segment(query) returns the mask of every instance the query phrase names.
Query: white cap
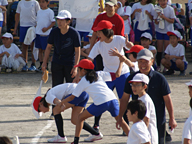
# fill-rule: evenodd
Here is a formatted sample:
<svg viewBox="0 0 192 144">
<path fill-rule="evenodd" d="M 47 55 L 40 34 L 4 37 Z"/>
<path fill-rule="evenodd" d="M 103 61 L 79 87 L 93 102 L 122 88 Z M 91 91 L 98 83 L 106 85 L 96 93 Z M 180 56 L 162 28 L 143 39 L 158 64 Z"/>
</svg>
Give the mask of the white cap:
<svg viewBox="0 0 192 144">
<path fill-rule="evenodd" d="M 168 31 L 167 34 L 168 36 L 172 35 L 176 36 L 180 39 L 182 39 L 183 38 L 180 33 L 179 31 L 175 30 L 171 31 Z"/>
<path fill-rule="evenodd" d="M 186 83 L 184 83 L 188 86 L 192 86 L 192 79 L 190 82 Z"/>
<path fill-rule="evenodd" d="M 92 29 L 87 36 L 88 37 L 92 37 L 93 31 Z"/>
<path fill-rule="evenodd" d="M 69 11 L 65 10 L 61 10 L 57 16 L 56 17 L 56 18 L 61 19 L 68 19 L 66 18 L 71 19 L 72 18 L 71 13 Z"/>
<path fill-rule="evenodd" d="M 150 33 L 146 32 L 144 32 L 141 36 L 141 38 L 144 37 L 148 39 L 152 40 L 152 37 Z"/>
<path fill-rule="evenodd" d="M 137 73 L 133 78 L 130 82 L 129 80 L 129 83 L 136 82 L 145 82 L 143 83 L 147 84 L 149 83 L 149 79 L 147 75 L 141 73 Z"/>
<path fill-rule="evenodd" d="M 11 33 L 6 32 L 2 37 L 3 38 L 9 38 L 13 39 L 13 37 Z"/>
</svg>

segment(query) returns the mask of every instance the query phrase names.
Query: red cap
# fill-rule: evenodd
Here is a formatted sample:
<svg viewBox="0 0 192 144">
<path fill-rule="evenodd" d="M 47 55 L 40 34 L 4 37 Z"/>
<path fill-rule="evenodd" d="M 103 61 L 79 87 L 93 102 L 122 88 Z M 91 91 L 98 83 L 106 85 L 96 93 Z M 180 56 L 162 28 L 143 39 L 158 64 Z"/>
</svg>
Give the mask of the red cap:
<svg viewBox="0 0 192 144">
<path fill-rule="evenodd" d="M 78 63 L 80 64 L 73 66 L 76 67 L 80 67 L 86 69 L 94 69 L 94 65 L 93 62 L 87 59 L 83 59 Z"/>
<path fill-rule="evenodd" d="M 33 103 L 33 105 L 34 109 L 38 112 L 39 105 L 40 101 L 42 98 L 43 97 L 40 96 L 36 97 Z"/>
<path fill-rule="evenodd" d="M 104 20 L 103 20 L 99 22 L 96 27 L 93 28 L 93 31 L 98 31 L 104 29 L 112 29 L 113 25 L 110 21 Z"/>
<path fill-rule="evenodd" d="M 129 53 L 134 52 L 139 53 L 143 48 L 144 50 L 144 47 L 140 45 L 136 45 L 132 46 L 130 50 L 126 51 L 126 53 Z"/>
</svg>

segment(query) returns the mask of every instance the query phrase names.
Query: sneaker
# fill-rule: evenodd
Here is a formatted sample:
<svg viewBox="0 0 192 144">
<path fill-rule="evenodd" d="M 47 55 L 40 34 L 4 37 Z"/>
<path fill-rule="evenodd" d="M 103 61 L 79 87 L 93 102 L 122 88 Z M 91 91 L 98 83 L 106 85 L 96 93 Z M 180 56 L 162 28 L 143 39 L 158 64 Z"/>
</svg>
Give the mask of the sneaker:
<svg viewBox="0 0 192 144">
<path fill-rule="evenodd" d="M 1 73 L 6 73 L 6 68 L 7 70 L 6 66 L 2 66 L 1 69 Z"/>
<path fill-rule="evenodd" d="M 34 71 L 39 72 L 43 72 L 41 70 L 41 66 L 40 66 Z"/>
<path fill-rule="evenodd" d="M 9 73 L 13 72 L 12 71 L 12 68 L 8 67 L 10 68 L 6 68 L 6 72 Z"/>
<path fill-rule="evenodd" d="M 33 65 L 31 65 L 31 67 L 27 70 L 31 71 L 35 71 L 36 69 L 37 68 Z"/>
<path fill-rule="evenodd" d="M 161 67 L 159 66 L 158 65 L 156 71 L 161 72 Z"/>
<path fill-rule="evenodd" d="M 99 126 L 93 126 L 93 130 L 94 128 L 98 133 L 99 131 Z"/>
<path fill-rule="evenodd" d="M 53 138 L 52 139 L 48 139 L 48 142 L 53 143 L 66 143 L 67 141 L 67 137 L 65 136 L 66 137 L 61 137 L 58 135 Z"/>
<path fill-rule="evenodd" d="M 167 133 L 167 130 L 166 133 L 166 142 L 171 142 L 172 140 L 171 135 Z"/>
<path fill-rule="evenodd" d="M 180 76 L 185 76 L 185 71 L 180 71 L 179 77 Z"/>
<path fill-rule="evenodd" d="M 170 69 L 164 73 L 162 74 L 166 75 L 170 75 L 174 74 L 174 70 Z"/>
<path fill-rule="evenodd" d="M 22 69 L 23 73 L 24 72 L 28 71 L 28 66 L 26 65 L 24 65 Z"/>
<path fill-rule="evenodd" d="M 91 135 L 87 138 L 83 140 L 86 142 L 92 142 L 97 140 L 101 140 L 103 137 L 102 133 L 100 131 L 99 135 Z"/>
<path fill-rule="evenodd" d="M 49 118 L 50 120 L 54 120 L 54 116 L 51 114 Z"/>
</svg>

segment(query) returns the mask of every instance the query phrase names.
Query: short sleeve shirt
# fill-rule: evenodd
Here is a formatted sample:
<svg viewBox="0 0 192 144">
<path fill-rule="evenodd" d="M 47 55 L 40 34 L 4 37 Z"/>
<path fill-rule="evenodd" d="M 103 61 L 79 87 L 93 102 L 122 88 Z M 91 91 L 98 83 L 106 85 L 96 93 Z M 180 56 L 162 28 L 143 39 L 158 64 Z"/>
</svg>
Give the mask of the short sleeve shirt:
<svg viewBox="0 0 192 144">
<path fill-rule="evenodd" d="M 183 128 L 182 139 L 182 144 L 184 144 L 184 138 L 189 139 L 190 139 L 190 144 L 192 143 L 192 116 L 190 116 L 186 121 Z"/>
<path fill-rule="evenodd" d="M 0 4 L 1 6 L 5 6 L 9 4 L 8 3 L 7 0 L 0 0 Z M 3 21 L 3 12 L 1 8 L 0 9 L 0 21 Z"/>
<path fill-rule="evenodd" d="M 0 46 L 0 54 L 4 52 L 7 52 L 11 55 L 15 56 L 17 54 L 22 54 L 21 50 L 18 48 L 18 46 L 13 43 L 12 43 L 10 48 L 7 48 L 3 45 Z"/>
<path fill-rule="evenodd" d="M 52 62 L 63 65 L 68 66 L 72 66 L 74 65 L 75 57 L 75 47 L 80 47 L 81 43 L 80 42 L 80 38 L 79 34 L 74 28 L 70 27 L 69 28 L 68 32 L 63 35 L 58 27 L 57 27 L 53 29 L 52 30 L 49 35 L 48 40 L 48 44 L 54 45 L 54 51 L 53 58 Z"/>
<path fill-rule="evenodd" d="M 150 80 L 148 86 L 147 92 L 148 94 L 151 98 L 154 103 L 156 112 L 157 120 L 157 124 L 162 124 L 166 122 L 165 115 L 165 103 L 163 97 L 163 96 L 167 95 L 171 93 L 170 88 L 166 79 L 163 75 L 158 72 L 151 70 L 148 75 L 148 76 Z M 128 94 L 132 94 L 132 99 L 138 99 L 138 96 L 133 94 L 130 84 L 128 82 L 133 79 L 134 76 L 138 73 L 140 73 L 140 71 L 130 75 L 126 80 L 124 88 L 124 92 Z"/>
</svg>

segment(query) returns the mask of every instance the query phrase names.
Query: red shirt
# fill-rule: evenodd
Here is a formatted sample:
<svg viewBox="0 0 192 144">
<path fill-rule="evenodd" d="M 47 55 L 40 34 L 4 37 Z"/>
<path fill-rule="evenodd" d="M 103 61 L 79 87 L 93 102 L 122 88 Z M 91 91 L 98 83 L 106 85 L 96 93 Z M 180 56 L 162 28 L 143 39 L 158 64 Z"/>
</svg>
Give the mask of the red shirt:
<svg viewBox="0 0 192 144">
<path fill-rule="evenodd" d="M 120 17 L 122 16 L 119 16 L 116 12 L 112 17 L 108 17 L 106 13 L 104 13 L 99 15 L 96 17 L 96 18 L 92 27 L 92 29 L 97 26 L 98 23 L 102 20 L 106 20 L 110 21 L 113 25 L 113 28 L 112 28 L 114 32 L 114 35 L 119 35 L 124 36 L 124 20 Z"/>
</svg>

